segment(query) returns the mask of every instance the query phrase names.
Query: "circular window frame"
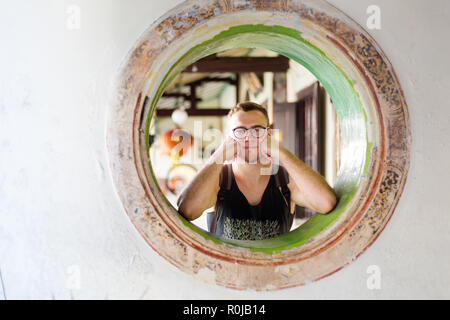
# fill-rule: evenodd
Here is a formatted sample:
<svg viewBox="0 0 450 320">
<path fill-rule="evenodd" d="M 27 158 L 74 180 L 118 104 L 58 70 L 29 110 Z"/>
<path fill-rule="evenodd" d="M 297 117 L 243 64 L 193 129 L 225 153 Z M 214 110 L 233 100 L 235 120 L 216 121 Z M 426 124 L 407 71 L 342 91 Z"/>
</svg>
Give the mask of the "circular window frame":
<svg viewBox="0 0 450 320">
<path fill-rule="evenodd" d="M 373 39 L 351 19 L 324 1 L 260 1 L 204 0 L 200 1 L 185 1 L 155 22 L 140 38 L 123 65 L 117 83 L 117 96 L 108 116 L 107 142 L 113 178 L 120 198 L 130 219 L 149 245 L 162 256 L 185 272 L 198 275 L 202 280 L 237 289 L 274 290 L 300 285 L 322 278 L 335 272 L 355 259 L 373 243 L 391 217 L 405 185 L 409 164 L 410 135 L 408 110 L 400 85 L 390 63 Z M 363 162 L 356 163 L 357 173 L 348 172 L 349 178 L 358 179 L 358 185 L 338 214 L 327 225 L 300 243 L 292 242 L 292 234 L 267 242 L 227 242 L 214 238 L 183 219 L 162 194 L 150 167 L 148 151 L 148 121 L 164 88 L 164 84 L 187 64 L 202 56 L 191 55 L 187 60 L 185 53 L 197 43 L 204 44 L 199 55 L 206 55 L 219 47 L 207 48 L 214 36 L 247 24 L 238 21 L 252 21 L 252 25 L 267 28 L 285 28 L 296 31 L 301 40 L 322 52 L 350 81 L 364 111 L 364 120 L 354 121 L 356 127 L 363 125 L 362 132 L 366 133 L 364 148 L 357 150 L 364 152 Z M 144 104 L 143 94 L 147 93 L 153 103 Z M 341 174 L 343 186 L 345 192 L 346 176 Z M 240 41 L 230 38 L 226 41 Z"/>
</svg>

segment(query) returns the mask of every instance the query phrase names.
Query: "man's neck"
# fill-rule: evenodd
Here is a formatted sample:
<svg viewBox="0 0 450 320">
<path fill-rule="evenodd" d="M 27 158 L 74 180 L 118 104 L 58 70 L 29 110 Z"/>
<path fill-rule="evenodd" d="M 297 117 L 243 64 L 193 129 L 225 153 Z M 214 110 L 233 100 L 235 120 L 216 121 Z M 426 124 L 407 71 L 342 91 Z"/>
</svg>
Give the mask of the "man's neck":
<svg viewBox="0 0 450 320">
<path fill-rule="evenodd" d="M 241 162 L 234 161 L 232 164 L 233 170 L 234 175 L 240 180 L 246 181 L 250 185 L 257 184 L 266 175 L 270 174 L 271 170 L 271 163 L 263 164 L 259 162 L 252 164 Z"/>
</svg>

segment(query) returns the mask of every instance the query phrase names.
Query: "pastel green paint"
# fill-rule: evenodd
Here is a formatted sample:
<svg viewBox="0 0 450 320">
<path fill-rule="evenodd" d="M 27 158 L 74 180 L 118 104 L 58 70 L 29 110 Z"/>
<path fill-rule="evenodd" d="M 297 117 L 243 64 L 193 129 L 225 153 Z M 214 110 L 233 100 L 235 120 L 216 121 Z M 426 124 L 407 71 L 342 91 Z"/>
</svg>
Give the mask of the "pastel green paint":
<svg viewBox="0 0 450 320">
<path fill-rule="evenodd" d="M 366 156 L 366 158 L 363 173 L 362 172 L 362 177 L 364 177 L 367 175 L 368 169 L 372 154 L 371 155 L 373 145 L 371 142 L 367 141 Z"/>
<path fill-rule="evenodd" d="M 364 152 L 360 159 L 355 159 L 355 167 L 339 176 L 335 188 L 339 201 L 337 207 L 330 213 L 326 215 L 317 214 L 295 230 L 275 238 L 257 241 L 234 241 L 219 239 L 200 229 L 179 215 L 180 219 L 186 226 L 206 239 L 218 244 L 248 248 L 252 251 L 272 254 L 298 247 L 330 226 L 345 210 L 355 195 L 362 177 L 366 175 L 371 156 L 371 144 L 368 140 L 366 125 L 367 118 L 361 103 L 360 98 L 354 87 L 355 81 L 348 78 L 344 72 L 322 51 L 303 38 L 298 30 L 281 26 L 256 24 L 235 26 L 221 32 L 212 38 L 187 50 L 185 54 L 173 64 L 163 78 L 151 101 L 149 116 L 146 120 L 145 132 L 147 156 L 150 157 L 148 136 L 151 117 L 162 94 L 167 86 L 177 74 L 194 62 L 206 56 L 222 51 L 235 48 L 265 48 L 276 52 L 292 59 L 303 65 L 318 79 L 328 92 L 332 99 L 342 126 L 342 140 L 361 144 L 361 148 Z M 152 178 L 157 182 L 152 169 Z"/>
</svg>

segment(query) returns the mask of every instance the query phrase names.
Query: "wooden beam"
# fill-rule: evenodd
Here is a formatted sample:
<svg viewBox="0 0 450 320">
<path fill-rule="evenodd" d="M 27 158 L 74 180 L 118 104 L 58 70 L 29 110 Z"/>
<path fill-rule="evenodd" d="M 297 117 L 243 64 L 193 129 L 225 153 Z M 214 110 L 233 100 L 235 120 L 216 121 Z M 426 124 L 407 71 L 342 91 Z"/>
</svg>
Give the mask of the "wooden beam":
<svg viewBox="0 0 450 320">
<path fill-rule="evenodd" d="M 240 75 L 236 73 L 236 104 L 240 102 Z"/>
<path fill-rule="evenodd" d="M 184 100 L 188 100 L 191 101 L 191 95 L 183 93 L 164 93 L 162 97 L 169 98 L 178 98 L 180 97 L 184 99 Z M 197 98 L 196 97 L 196 101 L 201 101 L 201 99 Z"/>
<path fill-rule="evenodd" d="M 190 86 L 190 109 L 197 109 L 197 105 L 196 90 L 197 85 L 192 83 L 188 86 Z"/>
<path fill-rule="evenodd" d="M 213 82 L 224 82 L 228 83 L 232 85 L 236 85 L 237 80 L 229 78 L 222 78 L 212 77 L 210 78 L 205 78 L 194 81 L 187 84 L 185 85 L 200 85 L 204 83 Z"/>
<path fill-rule="evenodd" d="M 188 67 L 183 72 L 195 73 L 198 72 L 205 73 L 220 72 L 241 73 L 256 72 L 254 73 L 271 72 L 286 72 L 289 67 L 289 59 L 283 56 L 277 57 L 209 57 L 201 59 Z"/>
<path fill-rule="evenodd" d="M 213 108 L 208 109 L 204 108 L 206 109 L 188 109 L 184 110 L 188 113 L 189 116 L 226 116 L 230 110 L 228 109 L 211 109 Z M 169 117 L 171 116 L 174 109 L 157 109 L 156 112 L 156 116 L 159 117 Z"/>
</svg>

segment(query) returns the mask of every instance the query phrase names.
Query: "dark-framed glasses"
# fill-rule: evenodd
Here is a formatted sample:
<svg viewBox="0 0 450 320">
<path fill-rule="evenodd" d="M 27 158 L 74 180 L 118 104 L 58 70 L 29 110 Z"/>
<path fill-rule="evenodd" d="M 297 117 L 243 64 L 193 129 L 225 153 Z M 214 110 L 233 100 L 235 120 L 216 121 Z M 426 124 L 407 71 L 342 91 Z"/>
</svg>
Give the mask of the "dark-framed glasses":
<svg viewBox="0 0 450 320">
<path fill-rule="evenodd" d="M 252 138 L 260 138 L 264 137 L 267 132 L 268 127 L 258 126 L 253 127 L 248 129 L 243 127 L 238 127 L 233 129 L 232 131 L 235 138 L 240 140 L 245 138 L 249 133 Z"/>
</svg>

